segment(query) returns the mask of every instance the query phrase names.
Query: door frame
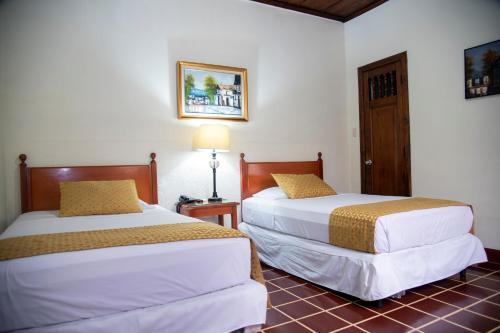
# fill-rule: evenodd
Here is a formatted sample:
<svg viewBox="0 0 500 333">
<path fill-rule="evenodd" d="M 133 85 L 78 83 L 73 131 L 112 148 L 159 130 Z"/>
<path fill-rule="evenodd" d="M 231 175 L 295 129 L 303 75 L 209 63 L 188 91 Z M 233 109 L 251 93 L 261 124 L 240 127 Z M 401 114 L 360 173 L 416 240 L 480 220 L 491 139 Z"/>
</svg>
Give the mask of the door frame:
<svg viewBox="0 0 500 333">
<path fill-rule="evenodd" d="M 364 108 L 365 103 L 370 102 L 365 99 L 363 79 L 363 73 L 391 63 L 397 62 L 401 62 L 401 75 L 396 79 L 401 81 L 401 87 L 400 92 L 402 100 L 402 109 L 403 119 L 399 120 L 401 138 L 405 143 L 406 148 L 403 152 L 403 158 L 406 162 L 407 170 L 403 171 L 407 176 L 407 180 L 408 196 L 412 196 L 411 166 L 410 139 L 410 127 L 408 89 L 407 53 L 407 52 L 405 51 L 394 55 L 371 63 L 358 68 L 358 88 L 359 106 L 358 104 L 359 114 L 360 142 L 360 159 L 361 193 L 366 193 L 366 184 L 362 176 L 366 173 L 366 166 L 364 162 L 364 158 L 366 153 L 365 140 L 364 138 L 365 134 L 364 125 L 365 121 Z"/>
</svg>

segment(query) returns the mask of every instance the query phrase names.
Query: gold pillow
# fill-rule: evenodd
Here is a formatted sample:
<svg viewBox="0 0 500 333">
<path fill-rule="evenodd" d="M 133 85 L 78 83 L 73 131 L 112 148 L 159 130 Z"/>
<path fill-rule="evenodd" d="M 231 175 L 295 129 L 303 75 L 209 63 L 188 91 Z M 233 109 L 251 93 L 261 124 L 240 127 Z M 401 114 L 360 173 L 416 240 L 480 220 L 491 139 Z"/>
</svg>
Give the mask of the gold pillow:
<svg viewBox="0 0 500 333">
<path fill-rule="evenodd" d="M 337 194 L 334 189 L 317 176 L 313 174 L 272 174 L 273 177 L 278 185 L 287 195 L 291 199 L 319 197 L 333 195 Z"/>
<path fill-rule="evenodd" d="M 134 213 L 143 212 L 139 204 L 137 192 L 134 180 L 119 180 L 117 181 L 87 181 L 65 182 L 60 182 L 60 206 L 59 217 L 96 215 Z"/>
</svg>

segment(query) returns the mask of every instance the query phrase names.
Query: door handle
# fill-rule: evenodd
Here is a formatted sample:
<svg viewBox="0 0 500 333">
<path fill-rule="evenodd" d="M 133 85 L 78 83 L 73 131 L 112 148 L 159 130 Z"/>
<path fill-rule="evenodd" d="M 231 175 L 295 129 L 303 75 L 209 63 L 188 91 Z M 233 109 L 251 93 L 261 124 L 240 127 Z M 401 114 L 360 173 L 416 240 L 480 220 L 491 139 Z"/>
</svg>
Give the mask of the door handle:
<svg viewBox="0 0 500 333">
<path fill-rule="evenodd" d="M 364 163 L 366 164 L 364 165 L 371 166 L 373 163 L 371 159 L 370 159 L 368 161 L 367 159 Z"/>
</svg>

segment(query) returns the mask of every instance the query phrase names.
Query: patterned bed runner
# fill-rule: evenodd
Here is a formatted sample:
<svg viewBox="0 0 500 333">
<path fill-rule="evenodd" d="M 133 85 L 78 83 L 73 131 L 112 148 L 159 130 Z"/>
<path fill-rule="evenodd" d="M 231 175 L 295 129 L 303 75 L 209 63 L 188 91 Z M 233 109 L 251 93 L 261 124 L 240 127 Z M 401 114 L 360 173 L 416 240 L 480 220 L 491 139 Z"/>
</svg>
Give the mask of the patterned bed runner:
<svg viewBox="0 0 500 333">
<path fill-rule="evenodd" d="M 238 230 L 225 228 L 209 222 L 194 222 L 190 223 L 169 224 L 113 229 L 57 233 L 14 237 L 0 240 L 0 261 L 33 256 L 55 253 L 77 251 L 122 246 L 151 244 L 202 239 L 241 238 L 248 238 L 247 235 Z M 256 281 L 265 284 L 259 260 L 254 242 L 249 238 L 251 249 L 251 277 Z"/>
<path fill-rule="evenodd" d="M 331 213 L 329 223 L 329 240 L 331 244 L 342 247 L 370 253 L 375 253 L 374 242 L 375 244 L 375 228 L 376 222 L 379 217 L 392 214 L 417 210 L 455 206 L 470 206 L 461 202 L 448 200 L 423 198 L 416 197 L 407 199 L 395 200 L 373 203 L 346 206 L 337 208 Z"/>
</svg>

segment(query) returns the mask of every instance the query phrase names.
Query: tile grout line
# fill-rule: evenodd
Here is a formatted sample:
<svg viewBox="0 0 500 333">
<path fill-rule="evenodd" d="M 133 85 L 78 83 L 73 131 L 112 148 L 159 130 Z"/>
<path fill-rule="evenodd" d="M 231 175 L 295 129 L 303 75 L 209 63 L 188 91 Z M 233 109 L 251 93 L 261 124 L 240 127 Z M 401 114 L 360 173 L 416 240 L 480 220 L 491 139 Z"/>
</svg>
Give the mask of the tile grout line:
<svg viewBox="0 0 500 333">
<path fill-rule="evenodd" d="M 285 313 L 279 309 L 275 307 L 273 308 L 278 311 L 280 313 L 286 317 L 288 317 L 290 320 L 273 326 L 267 327 L 264 329 L 262 330 L 265 330 L 276 327 L 287 324 L 294 321 L 294 318 L 293 318 Z"/>
<path fill-rule="evenodd" d="M 299 322 L 299 321 L 303 319 L 317 315 L 322 313 L 326 313 L 346 323 L 347 325 L 329 332 L 334 332 L 345 329 L 352 326 L 355 326 L 356 324 L 348 322 L 346 320 L 328 312 L 329 310 L 334 309 L 348 304 L 345 304 L 340 306 L 327 309 L 322 309 L 322 311 L 307 315 L 302 317 L 296 318 L 296 319 L 291 317 L 284 312 L 279 309 L 280 308 L 275 307 L 276 310 L 288 317 L 292 319 L 290 320 L 280 324 L 265 328 L 264 330 L 266 330 L 287 324 L 291 322 L 298 322 L 303 326 L 305 325 Z M 378 316 L 375 316 L 368 319 L 372 319 Z M 362 330 L 369 333 L 369 332 L 364 330 L 364 329 L 359 328 Z M 311 330 L 313 330 L 308 327 L 305 327 Z M 288 303 L 286 304 L 290 304 L 292 303 Z M 294 301 L 297 302 L 299 301 Z"/>
<path fill-rule="evenodd" d="M 430 295 L 418 294 L 424 297 L 408 304 L 397 302 L 400 306 L 383 313 L 379 313 L 364 306 L 357 303 L 359 301 L 349 301 L 348 303 L 322 311 L 322 312 L 326 312 L 344 321 L 347 321 L 332 313 L 328 312 L 328 311 L 356 303 L 366 309 L 367 309 L 376 314 L 375 316 L 360 321 L 355 323 L 350 323 L 348 327 L 353 325 L 357 325 L 381 316 L 415 330 L 419 330 L 421 328 L 429 325 L 440 320 L 443 320 L 466 329 L 473 332 L 478 332 L 457 323 L 447 320 L 446 317 L 449 317 L 459 312 L 475 305 L 483 301 L 485 299 L 479 299 L 475 297 L 464 294 L 461 295 L 477 299 L 477 301 L 466 306 L 462 307 L 457 307 L 456 305 L 442 301 L 438 299 L 433 299 L 432 296 L 435 296 L 451 289 L 440 288 L 444 290 Z M 414 328 L 409 325 L 385 315 L 405 307 L 407 307 L 435 318 L 435 319 L 430 322 Z M 413 307 L 411 305 L 426 299 L 431 299 L 456 308 L 456 310 L 441 317 L 432 314 Z M 319 314 L 320 312 L 298 318 L 301 319 Z M 490 317 L 468 310 L 469 311 L 487 318 Z M 314 297 L 319 295 L 308 296 L 308 298 Z M 497 295 L 494 294 L 487 297 L 493 297 Z M 460 285 L 452 287 L 454 288 L 460 286 Z M 294 301 L 297 302 L 301 299 Z M 500 294 L 498 291 L 497 294 Z"/>
<path fill-rule="evenodd" d="M 272 278 L 268 280 L 265 281 L 267 282 L 271 282 L 275 280 L 281 279 L 287 277 L 291 276 L 289 275 L 285 275 L 287 276 L 283 276 Z"/>
<path fill-rule="evenodd" d="M 437 317 L 436 319 L 428 323 L 422 325 L 418 327 L 418 329 L 423 328 L 432 324 L 438 321 L 445 321 L 461 327 L 466 329 L 470 331 L 478 333 L 478 332 L 472 329 L 466 327 L 458 323 L 453 322 L 446 319 L 446 317 L 448 317 L 460 312 L 461 311 L 465 309 L 462 307 L 457 307 L 449 303 L 438 301 L 440 302 L 447 305 L 457 308 L 456 310 L 440 317 L 434 315 L 432 316 Z M 420 310 L 409 305 L 407 306 L 417 311 L 424 312 Z M 429 315 L 429 313 L 425 312 L 424 313 Z M 477 301 L 476 303 L 472 303 L 474 304 L 478 303 Z"/>
<path fill-rule="evenodd" d="M 490 276 L 496 273 L 500 273 L 500 270 L 494 270 L 484 269 L 490 271 L 489 273 L 486 273 L 483 275 L 482 276 Z M 470 274 L 476 275 L 478 274 L 471 273 Z M 480 276 L 482 275 L 478 275 Z"/>
<path fill-rule="evenodd" d="M 420 332 L 421 329 L 441 320 L 458 326 L 472 332 L 477 332 L 458 323 L 453 322 L 446 319 L 461 311 L 465 310 L 469 312 L 495 321 L 499 320 L 469 309 L 482 302 L 486 302 L 489 304 L 499 305 L 487 300 L 500 294 L 498 290 L 478 285 L 470 284 L 470 283 L 480 279 L 485 278 L 491 281 L 498 281 L 487 278 L 496 273 L 500 273 L 500 270 L 491 270 L 481 267 L 481 269 L 492 271 L 490 273 L 483 275 L 468 274 L 476 277 L 468 281 L 455 280 L 454 278 L 446 278 L 460 283 L 454 286 L 446 288 L 429 282 L 429 285 L 443 290 L 429 295 L 422 294 L 417 291 L 410 291 L 422 297 L 421 298 L 407 304 L 401 302 L 396 299 L 389 299 L 397 304 L 398 307 L 382 313 L 377 312 L 361 304 L 361 300 L 351 300 L 336 294 L 333 290 L 319 287 L 307 280 L 303 283 L 283 288 L 271 282 L 273 281 L 294 275 L 286 275 L 266 280 L 271 285 L 278 289 L 268 293 L 270 294 L 279 291 L 283 291 L 298 299 L 272 307 L 291 320 L 263 329 L 264 331 L 293 322 L 295 322 L 310 331 L 316 332 L 312 329 L 299 321 L 322 313 L 326 313 L 338 319 L 347 324 L 347 325 L 329 332 L 337 332 L 352 327 L 368 332 L 358 325 L 370 320 L 380 317 L 396 322 L 414 331 Z M 416 328 L 385 315 L 406 307 L 435 318 L 435 319 Z M 350 305 L 348 304 L 354 304 L 372 312 L 375 316 L 353 323 L 351 323 L 329 311 Z M 424 311 L 414 307 L 411 305 L 427 299 L 430 299 L 456 308 L 456 310 L 441 317 Z M 297 318 L 293 318 L 278 308 L 285 305 L 301 302 L 302 301 L 320 310 L 311 314 Z M 473 303 L 459 307 L 453 304 L 432 298 L 447 291 L 450 291 L 477 300 Z M 347 303 L 324 309 L 308 301 L 308 299 L 329 293 L 347 302 Z M 496 292 L 484 298 L 480 298 L 459 292 L 454 289 L 467 284 L 479 288 Z M 318 293 L 305 297 L 297 295 L 288 290 L 298 287 L 307 285 L 319 289 Z M 499 328 L 495 327 L 493 330 Z"/>
<path fill-rule="evenodd" d="M 463 326 L 459 324 L 455 323 L 445 320 L 444 319 L 439 317 L 439 318 L 436 319 L 432 321 L 421 326 L 419 326 L 419 329 L 422 329 L 427 327 L 433 324 L 434 323 L 441 321 L 444 321 L 448 323 L 452 323 L 452 324 L 471 332 L 476 333 L 480 333 L 480 332 L 473 330 L 469 328 Z"/>
<path fill-rule="evenodd" d="M 273 326 L 267 327 L 263 329 L 262 330 L 262 331 L 266 331 L 273 328 L 285 325 L 290 323 L 296 321 L 296 320 L 288 315 L 282 311 L 275 307 L 272 308 L 276 310 L 279 312 L 283 315 L 284 315 L 290 319 L 290 320 Z"/>
<path fill-rule="evenodd" d="M 341 328 L 342 329 L 355 325 L 357 325 L 381 316 L 410 328 L 414 330 L 418 330 L 440 320 L 443 320 L 447 322 L 461 327 L 473 332 L 478 332 L 457 323 L 447 320 L 446 317 L 449 317 L 463 310 L 466 310 L 466 307 L 471 307 L 483 301 L 483 299 L 478 299 L 474 297 L 477 301 L 466 306 L 462 307 L 458 307 L 450 303 L 445 302 L 438 299 L 434 299 L 431 297 L 440 294 L 450 289 L 445 289 L 444 290 L 434 294 L 428 295 L 418 294 L 424 297 L 408 304 L 397 302 L 401 306 L 383 313 L 379 313 L 366 307 L 356 303 L 357 301 L 351 301 L 344 299 L 350 303 L 348 303 L 327 309 L 321 309 L 322 311 L 318 312 L 298 318 L 297 321 L 315 315 L 325 312 L 349 324 L 348 326 Z M 428 323 L 422 325 L 415 328 L 388 316 L 385 315 L 405 307 L 407 307 L 420 312 L 435 318 L 435 319 Z M 329 312 L 329 311 L 349 305 L 350 304 L 356 304 L 374 313 L 375 316 L 354 323 L 350 323 L 334 314 Z M 444 316 L 440 317 L 413 307 L 410 305 L 426 299 L 431 299 L 458 309 Z M 278 305 L 280 306 L 298 302 L 302 300 L 309 304 L 319 308 L 318 306 L 309 302 L 304 298 L 299 298 L 298 300 Z M 325 294 L 325 293 L 306 297 L 311 298 L 317 296 Z M 487 297 L 493 297 L 497 295 L 494 294 Z M 295 295 L 285 290 L 283 290 L 290 294 Z M 488 316 L 481 315 L 484 317 L 489 318 Z M 468 295 L 462 294 L 465 296 L 472 297 Z M 500 295 L 500 292 L 496 293 Z M 475 313 L 475 312 L 468 310 L 469 311 Z M 482 315 L 477 313 L 475 314 Z"/>
<path fill-rule="evenodd" d="M 466 309 L 465 307 L 458 307 L 450 303 L 448 303 L 435 299 L 434 300 L 458 309 L 444 316 L 440 317 L 413 307 L 410 305 L 422 300 L 431 298 L 436 295 L 440 294 L 450 289 L 443 289 L 445 290 L 428 296 L 422 295 L 424 297 L 409 304 L 405 304 L 398 302 L 401 306 L 395 309 L 390 310 L 384 313 L 379 313 L 366 307 L 356 303 L 358 301 L 350 301 L 346 299 L 349 303 L 344 304 L 327 309 L 323 309 L 301 297 L 299 299 L 286 303 L 281 304 L 275 307 L 280 313 L 286 314 L 277 307 L 293 303 L 297 303 L 302 300 L 311 305 L 321 310 L 321 311 L 297 318 L 292 318 L 292 321 L 296 321 L 325 312 L 349 324 L 350 325 L 344 327 L 339 330 L 355 325 L 357 325 L 381 316 L 396 322 L 414 330 L 418 330 L 421 328 L 429 325 L 440 320 L 443 320 L 466 329 L 472 332 L 478 332 L 459 324 L 445 319 L 446 318 L 459 312 Z M 393 318 L 386 316 L 386 314 L 390 313 L 405 307 L 405 306 L 435 318 L 433 321 L 422 325 L 415 328 L 408 325 Z M 344 319 L 330 312 L 332 310 L 347 306 L 350 304 L 356 304 L 361 307 L 370 311 L 375 314 L 375 316 L 353 323 L 348 322 Z M 475 305 L 481 302 L 483 300 L 479 299 L 477 301 L 467 306 L 468 307 Z M 325 293 L 309 296 L 306 298 L 311 298 L 317 296 L 325 294 Z M 281 289 L 294 296 L 298 297 L 286 290 Z M 280 326 L 286 323 L 283 323 L 272 327 Z M 287 317 L 291 318 L 288 314 Z M 495 296 L 495 294 L 490 296 Z"/>
<path fill-rule="evenodd" d="M 459 287 L 464 285 L 468 285 L 479 288 L 485 289 L 491 291 L 497 292 L 499 291 L 491 288 L 478 285 L 471 284 L 471 282 L 476 282 L 474 281 L 479 280 L 483 278 L 476 278 L 478 279 L 474 279 L 470 281 L 468 281 L 450 288 L 449 289 L 451 290 Z M 495 280 L 490 280 L 493 281 Z"/>
<path fill-rule="evenodd" d="M 398 309 L 394 309 L 381 314 L 381 316 L 385 317 L 386 318 L 401 324 L 410 328 L 413 330 L 418 330 L 418 328 L 411 327 L 410 325 L 404 323 L 399 321 L 396 319 L 386 316 L 387 313 L 393 312 L 402 308 L 396 308 Z M 429 315 L 431 314 L 426 313 L 425 314 Z M 435 317 L 437 316 L 431 315 L 433 317 Z"/>
<path fill-rule="evenodd" d="M 461 307 L 456 310 L 452 312 L 441 317 L 439 318 L 442 320 L 447 322 L 461 327 L 473 332 L 479 332 L 467 327 L 460 324 L 447 319 L 447 318 L 452 316 L 466 309 L 464 308 L 466 307 Z M 475 302 L 468 305 L 466 306 L 472 306 L 477 304 L 481 302 L 482 300 L 480 299 Z M 441 302 L 448 305 L 452 305 L 452 304 L 444 302 Z"/>
<path fill-rule="evenodd" d="M 273 307 L 282 314 L 292 319 L 291 321 L 288 321 L 284 323 L 281 323 L 277 325 L 269 327 L 264 329 L 264 333 L 265 332 L 270 329 L 288 324 L 292 322 L 294 322 L 305 328 L 310 331 L 314 333 L 318 333 L 312 329 L 298 321 L 302 318 L 293 318 L 282 311 L 278 308 L 277 307 Z M 291 303 L 286 303 L 289 304 Z"/>
<path fill-rule="evenodd" d="M 308 330 L 313 330 L 298 321 L 299 320 L 328 311 L 327 309 L 323 309 L 316 305 L 307 301 L 306 299 L 314 297 L 321 295 L 327 294 L 328 292 L 322 289 L 318 288 L 324 292 L 319 293 L 316 295 L 312 295 L 305 298 L 299 296 L 294 294 L 287 290 L 288 289 L 300 286 L 306 285 L 310 282 L 306 282 L 306 283 L 294 286 L 283 288 L 274 284 L 272 284 L 280 289 L 272 292 L 283 291 L 295 297 L 298 297 L 298 299 L 293 301 L 281 304 L 272 307 L 287 317 L 293 320 L 270 327 L 266 328 L 265 330 L 283 325 L 292 322 L 296 322 L 302 326 L 306 327 Z M 293 318 L 282 311 L 279 307 L 290 304 L 299 302 L 303 300 L 307 303 L 317 308 L 321 311 L 301 317 L 297 318 Z M 348 327 L 353 324 L 348 322 L 341 318 L 335 317 L 350 325 L 344 327 L 344 328 Z M 330 308 L 332 309 L 336 307 Z M 331 315 L 333 314 L 327 313 Z M 275 278 L 278 279 L 280 278 Z"/>
<path fill-rule="evenodd" d="M 467 309 L 468 308 L 485 301 L 485 299 L 480 299 L 476 297 L 454 291 L 455 292 L 465 296 L 470 297 L 476 299 L 475 302 L 465 306 L 457 307 L 456 305 L 432 298 L 434 296 L 444 293 L 444 292 L 453 289 L 446 289 L 435 294 L 427 295 L 419 294 L 425 297 L 405 305 L 410 308 L 431 316 L 438 318 L 428 323 L 422 325 L 418 327 L 420 329 L 440 320 L 443 320 L 447 322 L 461 327 L 473 332 L 477 332 L 472 329 L 446 319 L 446 318 L 451 316 L 461 311 L 466 310 L 475 314 L 480 315 L 489 319 L 492 318 L 487 316 Z M 411 305 L 426 299 L 431 299 L 458 309 L 450 313 L 440 317 L 437 316 L 414 307 Z M 486 297 L 493 297 L 500 293 L 498 292 Z M 385 312 L 388 313 L 392 312 L 398 309 L 395 309 Z M 457 287 L 464 284 L 462 284 L 452 287 L 453 288 Z M 499 320 L 494 319 L 498 322 Z M 397 303 L 404 304 L 399 302 Z"/>
<path fill-rule="evenodd" d="M 470 310 L 470 308 L 482 302 L 485 302 L 486 300 L 487 299 L 483 299 L 479 302 L 478 302 L 468 305 L 465 307 L 463 309 L 478 315 L 491 319 L 500 323 L 500 318 L 494 318 L 484 314 L 482 314 L 473 310 Z M 495 297 L 500 295 L 500 291 L 496 293 L 489 296 L 488 297 L 490 298 Z M 500 305 L 493 303 L 487 302 L 490 304 L 494 304 L 500 307 Z"/>
<path fill-rule="evenodd" d="M 440 286 L 439 288 L 444 289 L 436 293 L 430 295 L 426 295 L 419 293 L 415 291 L 411 291 L 411 292 L 416 293 L 421 296 L 423 296 L 423 298 L 409 303 L 407 304 L 402 303 L 397 300 L 393 300 L 399 303 L 404 305 L 408 305 L 413 304 L 422 300 L 434 297 L 447 291 L 451 291 L 460 295 L 476 299 L 481 299 L 475 296 L 472 296 L 459 291 L 453 290 L 453 288 L 455 288 L 466 284 L 467 283 L 462 283 L 462 284 L 449 288 L 441 288 Z M 490 291 L 494 291 L 496 293 L 485 297 L 490 298 L 494 296 L 498 293 L 498 291 L 473 285 L 475 287 L 486 289 Z M 442 301 L 438 299 L 434 299 L 436 300 L 446 304 L 456 306 L 452 304 Z"/>
<path fill-rule="evenodd" d="M 490 281 L 491 281 L 499 282 L 500 284 L 500 279 L 496 279 L 490 278 L 490 276 L 495 275 L 500 272 L 495 272 L 484 276 L 484 278 L 485 278 Z"/>
<path fill-rule="evenodd" d="M 350 304 L 354 304 L 354 301 L 349 300 L 338 295 L 331 293 L 338 297 L 347 302 L 347 303 L 332 307 L 327 309 L 323 309 L 316 305 L 306 300 L 307 299 L 321 295 L 327 294 L 332 292 L 325 291 L 325 292 L 315 295 L 309 296 L 305 298 L 299 297 L 300 298 L 291 302 L 280 304 L 274 308 L 293 303 L 298 302 L 302 300 L 311 305 L 321 310 L 321 311 L 301 317 L 296 319 L 294 317 L 294 321 L 298 321 L 302 319 L 323 313 L 326 313 L 348 324 L 348 325 L 342 328 L 343 329 L 375 318 L 380 316 L 380 314 L 370 309 L 367 309 L 375 314 L 375 316 L 366 319 L 355 323 L 351 323 L 344 319 L 334 314 L 329 312 L 331 310 L 340 308 L 346 306 Z M 285 289 L 282 288 L 280 289 L 296 297 L 298 296 L 292 293 Z M 319 288 L 323 291 L 324 289 Z M 279 311 L 284 313 L 281 310 Z"/>
<path fill-rule="evenodd" d="M 364 332 L 369 333 L 370 333 L 370 332 L 360 327 L 356 326 L 356 324 L 350 323 L 348 324 L 350 325 L 341 328 L 335 329 L 331 331 L 328 332 L 331 333 L 332 333 L 341 331 L 346 329 L 350 327 L 354 327 Z"/>
<path fill-rule="evenodd" d="M 494 294 L 483 300 L 486 302 L 490 304 L 491 304 L 495 305 L 500 306 L 500 303 L 496 303 L 492 301 L 489 300 L 493 298 L 494 297 L 499 296 L 500 292 L 499 290 L 497 293 L 498 294 Z"/>
</svg>

